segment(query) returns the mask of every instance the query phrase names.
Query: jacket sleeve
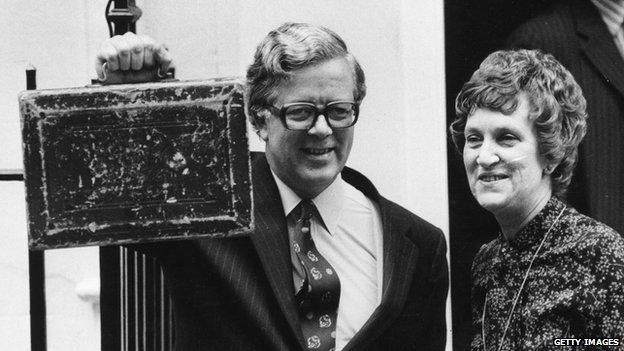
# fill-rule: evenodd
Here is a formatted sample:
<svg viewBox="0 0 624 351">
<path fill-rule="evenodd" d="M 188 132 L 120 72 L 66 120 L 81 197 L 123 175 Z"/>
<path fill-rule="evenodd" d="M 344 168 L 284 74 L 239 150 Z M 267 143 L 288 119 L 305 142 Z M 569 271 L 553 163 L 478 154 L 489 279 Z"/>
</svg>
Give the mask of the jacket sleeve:
<svg viewBox="0 0 624 351">
<path fill-rule="evenodd" d="M 431 280 L 432 284 L 430 292 L 431 296 L 429 300 L 428 312 L 426 315 L 431 316 L 429 327 L 428 337 L 426 350 L 444 350 L 446 345 L 446 311 L 449 282 L 449 276 L 448 265 L 446 255 L 446 241 L 442 232 L 438 229 L 438 235 L 439 239 L 433 257 L 431 268 Z"/>
</svg>

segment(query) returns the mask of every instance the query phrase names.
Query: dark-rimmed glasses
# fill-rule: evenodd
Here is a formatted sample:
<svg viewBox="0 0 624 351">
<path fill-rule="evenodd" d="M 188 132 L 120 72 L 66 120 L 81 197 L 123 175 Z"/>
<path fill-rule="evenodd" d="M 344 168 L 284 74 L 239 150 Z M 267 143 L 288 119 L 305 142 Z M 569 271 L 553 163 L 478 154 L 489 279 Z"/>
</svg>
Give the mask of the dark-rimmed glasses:
<svg viewBox="0 0 624 351">
<path fill-rule="evenodd" d="M 315 125 L 319 116 L 323 115 L 328 125 L 333 129 L 344 129 L 352 126 L 357 122 L 359 110 L 358 105 L 350 101 L 334 101 L 326 104 L 322 109 L 318 109 L 315 104 L 306 102 L 297 102 L 285 104 L 280 108 L 273 106 L 268 106 L 274 114 L 279 116 L 285 128 L 291 130 L 308 130 Z"/>
</svg>

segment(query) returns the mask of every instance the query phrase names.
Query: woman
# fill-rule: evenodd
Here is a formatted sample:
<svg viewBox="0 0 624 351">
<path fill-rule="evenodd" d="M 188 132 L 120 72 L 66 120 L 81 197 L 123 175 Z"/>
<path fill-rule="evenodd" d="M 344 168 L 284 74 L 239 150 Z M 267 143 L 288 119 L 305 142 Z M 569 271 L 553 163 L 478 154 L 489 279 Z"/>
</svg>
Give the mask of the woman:
<svg viewBox="0 0 624 351">
<path fill-rule="evenodd" d="M 569 72 L 551 56 L 537 51 L 522 50 L 518 51 L 499 51 L 489 55 L 462 89 L 456 100 L 457 117 L 450 129 L 456 146 L 462 153 L 470 188 L 478 203 L 494 215 L 501 229 L 498 238 L 484 245 L 477 254 L 472 269 L 472 306 L 475 335 L 471 346 L 473 350 L 490 350 L 583 349 L 589 344 L 609 345 L 610 349 L 622 349 L 624 342 L 624 239 L 609 227 L 577 212 L 563 201 L 577 158 L 577 148 L 586 131 L 585 100 L 579 87 Z M 558 338 L 583 339 L 564 343 L 577 346 L 559 346 Z"/>
</svg>

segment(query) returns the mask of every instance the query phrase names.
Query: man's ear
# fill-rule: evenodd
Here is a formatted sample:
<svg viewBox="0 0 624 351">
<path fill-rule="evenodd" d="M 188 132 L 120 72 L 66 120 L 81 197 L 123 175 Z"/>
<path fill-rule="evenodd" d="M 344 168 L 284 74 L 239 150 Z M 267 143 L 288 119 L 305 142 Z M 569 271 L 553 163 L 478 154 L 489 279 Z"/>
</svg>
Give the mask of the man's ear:
<svg viewBox="0 0 624 351">
<path fill-rule="evenodd" d="M 251 111 L 253 115 L 255 122 L 255 127 L 257 135 L 264 141 L 267 142 L 268 140 L 268 133 L 267 120 L 270 116 L 270 112 L 264 108 L 261 108 Z"/>
</svg>

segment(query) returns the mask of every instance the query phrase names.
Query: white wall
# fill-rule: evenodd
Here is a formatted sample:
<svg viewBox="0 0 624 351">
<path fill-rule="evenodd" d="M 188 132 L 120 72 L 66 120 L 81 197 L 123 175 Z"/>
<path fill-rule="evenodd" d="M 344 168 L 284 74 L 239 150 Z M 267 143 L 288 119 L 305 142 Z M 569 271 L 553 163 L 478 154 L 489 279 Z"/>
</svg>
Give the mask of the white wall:
<svg viewBox="0 0 624 351">
<path fill-rule="evenodd" d="M 107 27 L 103 16 L 106 0 L 77 0 L 64 2 L 27 0 L 4 0 L 1 5 L 0 20 L 3 28 L 0 37 L 0 147 L 0 173 L 22 168 L 21 142 L 17 93 L 25 89 L 25 68 L 30 64 L 37 68 L 37 83 L 39 88 L 51 88 L 87 85 L 94 74 L 92 60 L 100 41 L 107 36 Z M 91 287 L 97 290 L 99 272 L 97 247 L 76 249 L 54 250 L 45 252 L 48 348 L 51 351 L 78 350 L 99 350 L 100 340 L 98 306 L 82 299 L 77 295 L 77 290 Z M 25 208 L 23 182 L 0 182 L 0 266 L 0 350 L 30 350 L 29 317 L 28 263 Z"/>
<path fill-rule="evenodd" d="M 22 182 L 0 182 L 0 231 L 2 238 L 0 242 L 0 279 L 0 349 L 5 350 L 25 351 L 30 350 L 29 337 L 30 326 L 29 321 L 29 287 L 27 242 L 24 236 L 26 231 L 25 208 L 23 199 L 24 195 Z"/>
<path fill-rule="evenodd" d="M 397 0 L 393 1 L 361 0 L 272 1 L 218 0 L 205 1 L 189 0 L 137 0 L 144 13 L 138 24 L 139 33 L 148 34 L 167 44 L 175 59 L 177 79 L 190 79 L 223 76 L 243 76 L 257 43 L 270 30 L 285 21 L 303 21 L 327 26 L 343 37 L 364 68 L 367 76 L 368 94 L 363 104 L 349 165 L 361 171 L 374 182 L 382 194 L 425 218 L 448 232 L 444 82 L 443 2 L 438 0 Z M 0 37 L 0 75 L 3 79 L 0 90 L 0 170 L 21 168 L 21 151 L 16 94 L 25 88 L 24 69 L 29 62 L 38 69 L 38 88 L 49 88 L 86 85 L 94 75 L 92 61 L 99 44 L 108 34 L 103 15 L 106 0 L 76 0 L 64 2 L 25 0 L 4 1 L 0 17 L 4 32 Z M 95 350 L 99 348 L 99 313 L 97 306 L 78 298 L 75 291 L 84 282 L 92 282 L 97 273 L 97 248 L 53 250 L 46 252 L 49 350 Z M 0 255 L 0 304 L 12 306 L 0 310 L 0 349 L 29 350 L 27 305 L 26 246 L 22 183 L 0 184 L 0 228 L 10 242 L 0 248 L 12 255 Z M 252 149 L 263 150 L 262 142 L 251 134 Z"/>
</svg>

